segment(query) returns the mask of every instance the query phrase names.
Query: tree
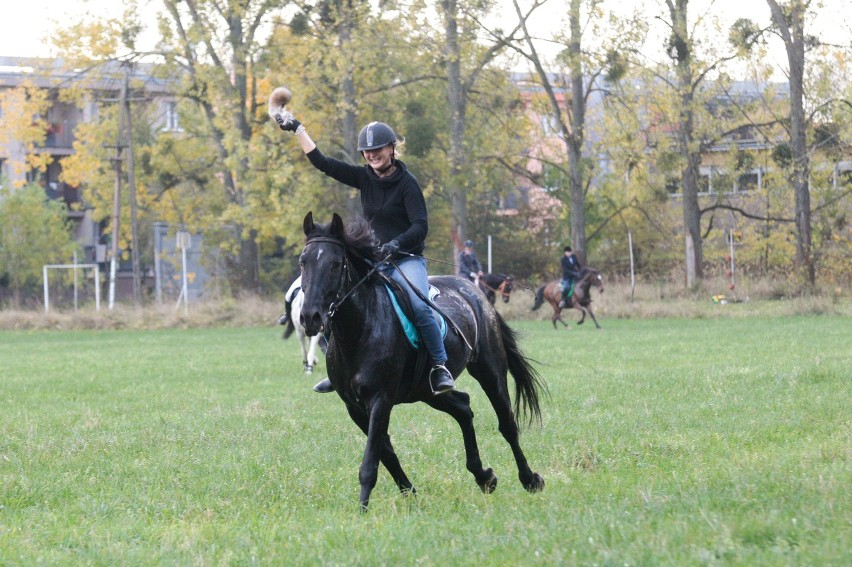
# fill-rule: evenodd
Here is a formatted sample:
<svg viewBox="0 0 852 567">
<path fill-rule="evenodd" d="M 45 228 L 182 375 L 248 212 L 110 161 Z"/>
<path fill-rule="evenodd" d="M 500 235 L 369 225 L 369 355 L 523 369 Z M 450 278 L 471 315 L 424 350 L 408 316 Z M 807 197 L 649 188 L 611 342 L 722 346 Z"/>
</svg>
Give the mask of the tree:
<svg viewBox="0 0 852 567">
<path fill-rule="evenodd" d="M 487 4 L 465 3 L 454 0 L 441 0 L 438 4 L 443 17 L 444 31 L 443 56 L 447 84 L 449 145 L 448 152 L 450 170 L 448 179 L 452 216 L 453 239 L 456 243 L 456 251 L 461 247 L 461 243 L 468 238 L 468 184 L 465 168 L 471 157 L 470 145 L 466 138 L 468 105 L 471 100 L 471 94 L 483 72 L 505 46 L 505 40 L 499 39 L 486 46 L 479 47 L 473 42 L 466 42 L 476 36 L 469 31 L 477 28 L 476 17 L 489 8 Z"/>
<path fill-rule="evenodd" d="M 260 112 L 265 106 L 264 96 L 258 94 L 254 70 L 263 51 L 261 40 L 262 26 L 288 2 L 269 0 L 230 0 L 219 2 L 211 0 L 163 0 L 166 13 L 160 20 L 162 56 L 176 71 L 180 70 L 183 82 L 180 94 L 197 106 L 218 159 L 217 168 L 227 205 L 222 212 L 221 219 L 234 225 L 237 229 L 239 245 L 236 251 L 237 263 L 229 270 L 238 289 L 255 290 L 259 288 L 257 229 L 253 226 L 249 195 L 253 187 L 254 171 L 250 166 L 250 146 L 257 129 L 269 120 Z"/>
<path fill-rule="evenodd" d="M 795 262 L 802 281 L 810 288 L 815 284 L 820 245 L 823 252 L 828 252 L 844 223 L 842 210 L 836 207 L 850 194 L 841 182 L 834 190 L 837 172 L 825 171 L 826 167 L 812 167 L 814 160 L 831 163 L 841 161 L 849 142 L 848 125 L 850 104 L 843 97 L 844 84 L 848 87 L 848 50 L 851 46 L 831 45 L 807 33 L 808 23 L 815 16 L 814 3 L 809 0 L 790 0 L 786 2 L 767 0 L 771 24 L 762 30 L 756 23 L 746 19 L 737 20 L 731 35 L 732 42 L 745 54 L 763 55 L 763 51 L 755 48 L 767 39 L 780 38 L 786 53 L 786 66 L 782 66 L 789 88 L 785 101 L 788 108 L 781 115 L 782 132 L 770 140 L 775 146 L 773 160 L 777 168 L 786 175 L 786 183 L 792 190 L 792 222 L 795 226 Z M 815 223 L 821 227 L 816 233 L 813 228 Z"/>
<path fill-rule="evenodd" d="M 6 276 L 12 289 L 14 306 L 21 307 L 22 291 L 37 285 L 41 281 L 44 264 L 69 263 L 76 246 L 67 223 L 67 211 L 62 203 L 46 199 L 43 188 L 33 183 L 16 190 L 7 189 L 0 192 L 0 273 Z"/>
<path fill-rule="evenodd" d="M 528 18 L 541 4 L 537 3 L 524 15 L 517 1 L 513 0 L 526 50 L 518 48 L 520 52 L 532 65 L 545 92 L 550 111 L 566 149 L 569 187 L 571 241 L 581 261 L 585 262 L 587 253 L 586 232 L 585 196 L 589 174 L 583 165 L 585 117 L 588 96 L 594 82 L 594 77 L 584 78 L 584 56 L 582 48 L 581 0 L 570 0 L 568 8 L 569 29 L 566 48 L 561 59 L 566 63 L 567 73 L 552 72 L 547 62 L 540 56 L 527 23 Z M 563 104 L 557 96 L 556 90 L 568 91 L 571 97 L 570 104 Z M 594 13 L 599 2 L 592 0 L 588 7 L 590 14 Z M 561 84 L 567 76 L 569 85 Z"/>
<path fill-rule="evenodd" d="M 0 147 L 13 148 L 13 152 L 20 151 L 24 159 L 11 161 L 16 173 L 44 172 L 53 159 L 48 153 L 35 152 L 36 147 L 43 145 L 47 137 L 49 125 L 45 117 L 51 104 L 48 91 L 26 82 L 21 87 L 0 91 Z"/>
</svg>

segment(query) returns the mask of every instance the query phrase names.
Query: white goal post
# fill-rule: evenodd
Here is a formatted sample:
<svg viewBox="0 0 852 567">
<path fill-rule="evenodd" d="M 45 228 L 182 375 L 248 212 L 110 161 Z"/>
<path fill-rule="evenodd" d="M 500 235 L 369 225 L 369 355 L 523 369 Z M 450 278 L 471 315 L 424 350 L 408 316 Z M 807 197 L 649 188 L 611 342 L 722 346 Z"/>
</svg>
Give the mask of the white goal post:
<svg viewBox="0 0 852 567">
<path fill-rule="evenodd" d="M 96 310 L 100 311 L 100 273 L 98 264 L 52 264 L 43 266 L 44 300 L 45 313 L 49 312 L 49 296 L 48 273 L 49 269 L 74 269 L 74 295 L 75 311 L 77 307 L 77 269 L 93 269 L 95 274 L 94 282 L 95 294 Z"/>
</svg>

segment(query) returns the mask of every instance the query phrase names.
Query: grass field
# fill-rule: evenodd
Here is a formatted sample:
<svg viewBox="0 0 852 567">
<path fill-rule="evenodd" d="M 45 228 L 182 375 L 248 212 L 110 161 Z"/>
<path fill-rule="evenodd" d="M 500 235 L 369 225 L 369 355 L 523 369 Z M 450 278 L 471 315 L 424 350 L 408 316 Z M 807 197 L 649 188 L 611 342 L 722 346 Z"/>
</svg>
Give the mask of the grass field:
<svg viewBox="0 0 852 567">
<path fill-rule="evenodd" d="M 402 462 L 419 493 L 404 499 L 383 470 L 366 516 L 358 513 L 358 468 L 365 443 L 336 396 L 313 394 L 311 387 L 321 374 L 303 376 L 296 341 L 281 341 L 278 327 L 141 331 L 0 331 L 0 565 L 413 565 L 852 565 L 852 319 L 838 315 L 723 319 L 603 319 L 600 332 L 590 325 L 555 332 L 546 321 L 514 322 L 549 387 L 541 426 L 525 427 L 521 441 L 532 467 L 547 480 L 544 492 L 530 495 L 521 488 L 510 452 L 497 430 L 493 412 L 473 379 L 462 377 L 459 387 L 471 393 L 483 461 L 501 478 L 496 493 L 483 496 L 465 469 L 460 431 L 451 419 L 422 405 L 396 407 L 390 428 Z"/>
</svg>

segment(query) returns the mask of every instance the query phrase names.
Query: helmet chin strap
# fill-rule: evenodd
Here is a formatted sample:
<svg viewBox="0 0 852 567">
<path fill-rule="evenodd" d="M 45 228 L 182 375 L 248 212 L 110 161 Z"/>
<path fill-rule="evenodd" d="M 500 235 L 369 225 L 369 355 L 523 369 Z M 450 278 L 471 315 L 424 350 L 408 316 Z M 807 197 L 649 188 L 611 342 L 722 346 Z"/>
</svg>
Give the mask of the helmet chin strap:
<svg viewBox="0 0 852 567">
<path fill-rule="evenodd" d="M 394 166 L 394 160 L 393 155 L 388 165 L 380 169 L 376 170 L 379 174 L 384 174 Z"/>
</svg>

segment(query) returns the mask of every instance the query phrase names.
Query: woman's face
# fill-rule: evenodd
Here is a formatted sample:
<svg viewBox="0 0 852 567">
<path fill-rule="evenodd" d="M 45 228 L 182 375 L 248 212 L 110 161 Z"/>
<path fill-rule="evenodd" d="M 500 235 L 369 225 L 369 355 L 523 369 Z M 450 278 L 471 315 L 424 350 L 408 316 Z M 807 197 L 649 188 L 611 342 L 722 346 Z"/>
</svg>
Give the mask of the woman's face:
<svg viewBox="0 0 852 567">
<path fill-rule="evenodd" d="M 362 152 L 367 164 L 372 167 L 375 171 L 380 172 L 384 171 L 390 167 L 393 154 L 393 144 L 389 144 L 380 148 L 372 150 L 366 150 Z"/>
</svg>

